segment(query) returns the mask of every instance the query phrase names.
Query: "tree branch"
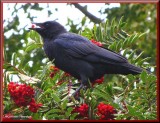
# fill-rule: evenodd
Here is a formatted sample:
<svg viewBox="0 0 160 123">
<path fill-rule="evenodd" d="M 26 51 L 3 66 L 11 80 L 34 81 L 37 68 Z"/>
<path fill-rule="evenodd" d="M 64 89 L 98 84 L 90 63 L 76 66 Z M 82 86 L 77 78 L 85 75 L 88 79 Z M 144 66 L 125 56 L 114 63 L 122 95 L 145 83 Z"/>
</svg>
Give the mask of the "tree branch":
<svg viewBox="0 0 160 123">
<path fill-rule="evenodd" d="M 103 21 L 99 18 L 98 18 L 92 14 L 88 12 L 85 8 L 86 7 L 84 7 L 77 3 L 72 4 L 84 14 L 92 21 L 95 23 L 101 23 Z"/>
</svg>

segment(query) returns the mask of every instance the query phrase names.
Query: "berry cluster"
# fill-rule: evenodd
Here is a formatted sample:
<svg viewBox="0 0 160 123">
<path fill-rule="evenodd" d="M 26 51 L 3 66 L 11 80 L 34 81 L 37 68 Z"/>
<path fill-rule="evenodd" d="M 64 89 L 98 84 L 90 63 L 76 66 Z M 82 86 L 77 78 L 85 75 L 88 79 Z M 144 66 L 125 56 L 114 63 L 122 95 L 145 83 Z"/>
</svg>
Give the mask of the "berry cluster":
<svg viewBox="0 0 160 123">
<path fill-rule="evenodd" d="M 100 120 L 114 120 L 114 115 L 116 112 L 116 110 L 112 106 L 108 104 L 104 104 L 102 101 L 97 107 L 97 111 L 98 110 L 96 113 L 98 116 Z M 78 118 L 88 119 L 89 117 L 88 118 L 89 111 L 89 107 L 88 105 L 84 103 L 85 104 L 82 104 L 79 106 L 74 107 L 73 111 L 71 112 L 74 113 L 78 113 L 77 119 Z"/>
<path fill-rule="evenodd" d="M 93 39 L 89 40 L 96 45 L 100 47 L 104 46 L 103 45 L 102 43 L 97 41 Z"/>
<path fill-rule="evenodd" d="M 17 106 L 21 107 L 22 106 L 29 106 L 29 110 L 32 112 L 36 113 L 38 109 L 38 108 L 42 106 L 42 104 L 36 104 L 35 100 L 34 99 L 34 95 L 35 93 L 33 88 L 28 85 L 24 84 L 20 84 L 12 82 L 11 81 L 8 85 L 8 90 L 11 96 L 11 97 Z"/>
<path fill-rule="evenodd" d="M 55 75 L 56 74 L 60 71 L 60 69 L 54 66 L 50 66 L 50 70 L 52 70 L 52 72 L 50 74 L 50 78 L 53 78 Z"/>
<path fill-rule="evenodd" d="M 98 110 L 97 114 L 100 118 L 100 120 L 113 120 L 114 119 L 114 115 L 112 115 L 116 113 L 115 109 L 110 105 L 106 104 L 105 105 L 102 101 L 98 106 L 98 108 L 97 106 Z"/>
<path fill-rule="evenodd" d="M 35 100 L 36 99 L 32 98 L 30 103 L 29 106 L 29 110 L 34 113 L 38 112 L 36 111 L 42 106 L 41 102 L 40 104 L 36 104 Z"/>
<path fill-rule="evenodd" d="M 50 74 L 50 78 L 53 78 L 60 70 L 60 69 L 54 66 L 50 66 L 50 70 L 52 71 Z M 70 74 L 65 72 L 63 75 L 63 77 L 67 77 L 72 76 Z"/>
<path fill-rule="evenodd" d="M 82 104 L 78 109 L 79 114 L 84 117 L 88 117 L 88 112 L 89 106 L 86 104 Z"/>
<path fill-rule="evenodd" d="M 72 113 L 78 113 L 79 114 L 78 117 L 82 117 L 85 118 L 83 117 L 88 118 L 89 105 L 88 107 L 88 105 L 84 103 L 84 104 L 79 105 L 81 106 L 75 107 L 74 106 L 74 111 L 73 109 Z"/>
<path fill-rule="evenodd" d="M 102 78 L 95 80 L 96 81 L 92 82 L 92 86 L 93 86 L 97 83 L 98 84 L 102 84 L 104 81 L 104 77 L 100 77 Z"/>
<path fill-rule="evenodd" d="M 62 76 L 55 86 L 53 86 L 53 89 L 56 87 L 60 85 L 66 81 L 66 79 L 72 80 L 70 78 L 71 75 L 68 73 L 64 72 Z M 50 78 L 53 78 L 60 71 L 60 69 L 54 66 L 50 66 L 50 70 L 53 71 L 50 73 Z M 70 88 L 71 88 L 71 86 L 68 86 L 68 94 L 70 94 Z M 72 83 L 69 83 L 69 85 Z M 70 81 L 69 81 L 70 82 Z"/>
</svg>

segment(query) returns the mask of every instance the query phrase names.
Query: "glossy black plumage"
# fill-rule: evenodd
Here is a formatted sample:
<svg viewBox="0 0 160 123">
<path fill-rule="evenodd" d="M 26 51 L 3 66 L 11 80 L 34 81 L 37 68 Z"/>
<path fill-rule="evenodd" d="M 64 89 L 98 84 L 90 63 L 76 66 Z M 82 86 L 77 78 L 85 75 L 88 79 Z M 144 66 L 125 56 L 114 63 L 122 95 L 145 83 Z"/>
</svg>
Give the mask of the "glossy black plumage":
<svg viewBox="0 0 160 123">
<path fill-rule="evenodd" d="M 99 47 L 91 42 L 86 38 L 79 35 L 73 33 L 67 32 L 63 26 L 58 23 L 54 21 L 47 21 L 49 22 L 39 23 L 35 23 L 36 25 L 40 27 L 41 28 L 31 28 L 31 29 L 36 31 L 42 36 L 44 43 L 44 49 L 46 54 L 51 61 L 54 60 L 54 64 L 59 68 L 70 74 L 76 78 L 80 80 L 81 80 L 82 84 L 86 84 L 88 83 L 88 79 L 92 82 L 101 77 L 105 74 L 138 74 L 143 70 L 140 68 L 135 66 L 128 63 L 127 59 L 123 57 L 123 56 L 119 54 L 103 48 Z"/>
</svg>

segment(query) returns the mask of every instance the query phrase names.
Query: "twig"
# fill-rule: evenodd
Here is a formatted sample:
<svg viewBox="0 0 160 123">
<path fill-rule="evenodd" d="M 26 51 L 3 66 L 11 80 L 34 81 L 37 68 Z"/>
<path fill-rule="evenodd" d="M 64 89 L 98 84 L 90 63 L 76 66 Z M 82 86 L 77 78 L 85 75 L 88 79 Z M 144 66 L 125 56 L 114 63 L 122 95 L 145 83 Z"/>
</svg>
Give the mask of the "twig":
<svg viewBox="0 0 160 123">
<path fill-rule="evenodd" d="M 86 10 L 85 7 L 84 7 L 77 3 L 72 4 L 84 14 L 92 21 L 95 23 L 101 23 L 103 21 L 99 18 L 98 18 Z"/>
<path fill-rule="evenodd" d="M 26 75 L 27 74 L 23 71 L 17 68 L 11 64 L 7 62 L 4 64 L 6 64 L 11 67 L 15 69 L 15 71 L 16 71 L 22 74 Z"/>
</svg>

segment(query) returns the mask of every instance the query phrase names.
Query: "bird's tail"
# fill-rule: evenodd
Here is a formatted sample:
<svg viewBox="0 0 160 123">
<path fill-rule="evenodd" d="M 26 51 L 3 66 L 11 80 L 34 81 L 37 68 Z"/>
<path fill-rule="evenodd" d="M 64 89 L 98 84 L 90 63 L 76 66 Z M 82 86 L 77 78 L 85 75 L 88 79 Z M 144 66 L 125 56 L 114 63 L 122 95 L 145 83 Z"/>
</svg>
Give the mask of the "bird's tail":
<svg viewBox="0 0 160 123">
<path fill-rule="evenodd" d="M 141 68 L 134 65 L 128 63 L 128 64 L 121 65 L 123 66 L 122 69 L 125 69 L 122 74 L 126 75 L 129 74 L 134 74 L 132 75 L 140 74 L 144 69 Z"/>
<path fill-rule="evenodd" d="M 143 71 L 145 71 L 145 69 L 138 67 L 129 63 L 126 63 L 119 65 L 112 67 L 114 66 L 109 67 L 111 66 L 107 66 L 107 70 L 106 71 L 107 74 L 120 74 L 124 75 L 133 74 L 134 75 L 139 74 Z M 150 72 L 146 70 L 148 74 L 149 73 L 150 75 Z M 110 70 L 109 72 L 107 71 Z"/>
<path fill-rule="evenodd" d="M 125 67 L 126 67 L 128 71 L 127 70 L 127 74 L 134 74 L 132 75 L 140 74 L 143 70 L 143 69 L 134 65 L 130 64 L 126 64 Z"/>
</svg>

